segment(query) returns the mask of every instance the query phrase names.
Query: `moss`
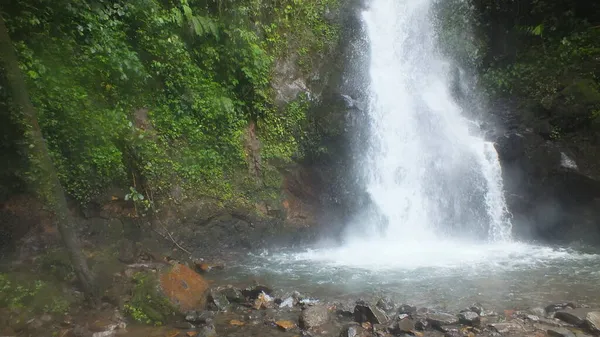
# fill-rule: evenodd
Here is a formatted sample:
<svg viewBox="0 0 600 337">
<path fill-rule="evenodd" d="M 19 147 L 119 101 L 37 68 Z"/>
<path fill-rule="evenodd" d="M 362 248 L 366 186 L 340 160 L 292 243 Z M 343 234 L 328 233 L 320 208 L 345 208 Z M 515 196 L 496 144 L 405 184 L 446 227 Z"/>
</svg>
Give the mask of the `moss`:
<svg viewBox="0 0 600 337">
<path fill-rule="evenodd" d="M 38 275 L 25 273 L 0 273 L 0 307 L 7 308 L 12 316 L 17 318 L 26 315 L 46 313 L 55 314 L 62 314 L 66 313 L 73 302 L 75 302 L 75 298 L 61 291 L 60 285 L 54 282 L 39 279 Z"/>
<path fill-rule="evenodd" d="M 158 288 L 158 282 L 156 277 L 152 274 L 139 272 L 134 277 L 135 286 L 132 291 L 132 296 L 130 302 L 124 305 L 125 312 L 134 320 L 144 324 L 155 325 L 162 325 L 176 317 L 177 311 L 171 304 L 168 299 L 161 294 Z"/>
</svg>

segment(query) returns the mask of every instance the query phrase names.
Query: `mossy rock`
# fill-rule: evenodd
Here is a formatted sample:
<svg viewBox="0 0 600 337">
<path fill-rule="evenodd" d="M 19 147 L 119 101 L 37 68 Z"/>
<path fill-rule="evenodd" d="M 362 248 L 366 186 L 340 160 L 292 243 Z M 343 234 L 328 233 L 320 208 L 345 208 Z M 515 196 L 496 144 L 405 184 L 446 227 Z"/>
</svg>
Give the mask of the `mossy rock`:
<svg viewBox="0 0 600 337">
<path fill-rule="evenodd" d="M 157 273 L 147 272 L 140 272 L 134 275 L 133 281 L 135 282 L 129 303 L 124 305 L 125 312 L 135 320 L 144 324 L 161 325 L 174 321 L 183 316 L 189 310 L 203 310 L 206 305 L 206 299 L 209 286 L 202 276 L 183 264 L 177 264 L 172 266 L 166 267 Z"/>
</svg>

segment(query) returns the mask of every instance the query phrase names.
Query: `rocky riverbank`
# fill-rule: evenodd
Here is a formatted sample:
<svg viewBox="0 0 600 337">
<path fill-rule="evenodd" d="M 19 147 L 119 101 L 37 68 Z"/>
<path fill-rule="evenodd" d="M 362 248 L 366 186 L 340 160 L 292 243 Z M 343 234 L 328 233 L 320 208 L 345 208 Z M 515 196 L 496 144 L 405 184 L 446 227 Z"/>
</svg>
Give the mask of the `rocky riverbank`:
<svg viewBox="0 0 600 337">
<path fill-rule="evenodd" d="M 249 279 L 247 285 L 233 285 L 215 282 L 213 276 L 217 269 L 221 273 L 228 273 L 224 265 L 195 261 L 183 263 L 167 258 L 160 261 L 141 261 L 123 266 L 122 270 L 113 275 L 113 284 L 104 295 L 102 308 L 95 310 L 74 308 L 66 315 L 44 313 L 3 329 L 4 336 L 44 336 L 49 332 L 62 337 L 163 336 L 174 337 L 259 336 L 305 336 L 360 337 L 374 336 L 461 337 L 490 336 L 573 337 L 600 336 L 600 309 L 570 302 L 549 304 L 545 307 L 511 308 L 497 312 L 476 303 L 464 309 L 452 312 L 438 307 L 419 307 L 394 301 L 384 297 L 366 300 L 358 299 L 340 301 L 323 298 L 314 298 L 309 294 L 278 291 L 275 285 L 265 285 Z"/>
</svg>

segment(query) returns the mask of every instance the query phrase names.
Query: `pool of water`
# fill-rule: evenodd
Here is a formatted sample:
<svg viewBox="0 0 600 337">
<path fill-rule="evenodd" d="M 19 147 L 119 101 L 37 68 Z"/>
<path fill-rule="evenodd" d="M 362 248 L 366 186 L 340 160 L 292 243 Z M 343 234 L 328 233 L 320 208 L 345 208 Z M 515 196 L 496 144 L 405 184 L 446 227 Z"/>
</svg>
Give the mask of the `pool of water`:
<svg viewBox="0 0 600 337">
<path fill-rule="evenodd" d="M 228 269 L 218 278 L 233 284 L 257 279 L 283 291 L 297 291 L 310 296 L 328 301 L 360 298 L 370 300 L 385 296 L 397 301 L 414 305 L 457 310 L 477 302 L 492 310 L 517 309 L 546 305 L 554 302 L 571 301 L 592 305 L 600 305 L 600 255 L 597 251 L 560 247 L 550 247 L 518 242 L 486 243 L 447 242 L 437 241 L 403 244 L 387 241 L 349 243 L 341 247 L 316 247 L 297 250 L 279 249 L 235 256 L 228 262 Z"/>
</svg>

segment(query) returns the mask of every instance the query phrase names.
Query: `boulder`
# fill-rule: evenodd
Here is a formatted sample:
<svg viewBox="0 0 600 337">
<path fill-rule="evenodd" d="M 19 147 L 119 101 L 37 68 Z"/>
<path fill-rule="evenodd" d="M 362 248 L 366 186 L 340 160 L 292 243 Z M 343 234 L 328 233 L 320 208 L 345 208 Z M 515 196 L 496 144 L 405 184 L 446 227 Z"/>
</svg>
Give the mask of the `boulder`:
<svg viewBox="0 0 600 337">
<path fill-rule="evenodd" d="M 352 323 L 343 327 L 342 330 L 339 335 L 341 337 L 368 337 L 372 336 L 369 331 L 364 328 L 358 324 L 356 323 Z"/>
<path fill-rule="evenodd" d="M 240 289 L 230 286 L 220 291 L 230 303 L 236 303 L 240 304 L 245 302 L 245 298 Z"/>
<path fill-rule="evenodd" d="M 512 333 L 523 332 L 524 328 L 520 325 L 516 323 L 512 322 L 504 322 L 500 323 L 494 323 L 489 325 L 497 332 L 503 334 Z"/>
<path fill-rule="evenodd" d="M 390 327 L 390 331 L 394 333 L 394 334 L 398 334 L 413 333 L 416 329 L 414 320 L 409 318 L 405 318 L 403 319 L 398 320 Z"/>
<path fill-rule="evenodd" d="M 206 301 L 209 285 L 202 276 L 183 264 L 176 264 L 167 270 L 162 272 L 159 277 L 159 281 L 161 290 L 174 306 L 178 308 L 180 312 L 184 312 L 200 308 L 204 308 Z"/>
<path fill-rule="evenodd" d="M 375 306 L 372 306 L 366 303 L 361 301 L 362 302 L 358 302 L 354 309 L 354 318 L 356 322 L 361 323 L 368 322 L 372 324 L 383 324 L 390 320 L 388 317 L 382 310 Z"/>
<path fill-rule="evenodd" d="M 399 306 L 397 312 L 399 314 L 404 314 L 411 315 L 417 312 L 417 308 L 414 306 L 412 306 L 407 304 L 403 304 Z"/>
<path fill-rule="evenodd" d="M 480 317 L 477 313 L 470 311 L 465 311 L 467 312 L 463 312 L 459 313 L 458 318 L 460 323 L 462 324 L 474 326 L 478 326 L 480 323 Z"/>
<path fill-rule="evenodd" d="M 389 298 L 382 298 L 378 300 L 376 304 L 376 307 L 384 311 L 385 312 L 389 312 L 387 313 L 394 311 L 396 308 L 396 304 Z"/>
<path fill-rule="evenodd" d="M 434 327 L 441 327 L 445 325 L 451 325 L 459 323 L 459 319 L 455 316 L 450 314 L 444 313 L 429 313 L 431 314 L 427 314 L 427 322 Z"/>
<path fill-rule="evenodd" d="M 562 321 L 575 326 L 581 326 L 585 322 L 587 314 L 593 311 L 592 309 L 582 308 L 577 308 L 579 309 L 563 310 L 558 311 L 554 314 L 554 318 L 559 319 Z"/>
<path fill-rule="evenodd" d="M 591 331 L 597 334 L 600 333 L 600 310 L 596 311 L 592 311 L 587 313 L 585 319 L 585 323 L 587 328 Z"/>
<path fill-rule="evenodd" d="M 562 310 L 569 309 L 573 309 L 577 306 L 573 303 L 568 302 L 564 302 L 562 303 L 557 303 L 551 304 L 545 307 L 546 314 L 547 313 L 554 313 Z"/>
<path fill-rule="evenodd" d="M 302 310 L 301 314 L 299 318 L 299 325 L 301 328 L 306 330 L 323 325 L 329 320 L 329 312 L 326 306 L 319 305 L 309 306 Z"/>
<path fill-rule="evenodd" d="M 552 328 L 547 330 L 547 333 L 549 337 L 575 337 L 575 334 L 571 331 L 565 328 Z"/>
<path fill-rule="evenodd" d="M 214 289 L 209 290 L 208 298 L 209 304 L 213 307 L 211 308 L 217 311 L 227 311 L 230 305 L 230 303 L 226 296 L 222 293 Z"/>
</svg>

